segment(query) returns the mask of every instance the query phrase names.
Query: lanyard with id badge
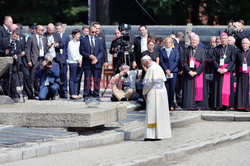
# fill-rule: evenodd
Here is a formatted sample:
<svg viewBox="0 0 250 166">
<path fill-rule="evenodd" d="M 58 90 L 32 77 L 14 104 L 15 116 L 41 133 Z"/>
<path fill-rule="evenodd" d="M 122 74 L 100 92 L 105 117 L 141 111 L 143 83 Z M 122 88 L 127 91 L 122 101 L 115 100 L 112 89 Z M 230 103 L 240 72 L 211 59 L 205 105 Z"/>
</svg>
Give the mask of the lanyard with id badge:
<svg viewBox="0 0 250 166">
<path fill-rule="evenodd" d="M 223 66 L 225 64 L 225 60 L 227 56 L 226 57 L 227 47 L 228 49 L 227 45 L 224 53 L 224 49 L 222 49 L 223 55 L 220 59 L 220 66 Z"/>
<path fill-rule="evenodd" d="M 194 63 L 195 58 L 194 58 L 196 54 L 196 49 L 192 49 L 194 50 L 191 52 L 191 57 L 189 65 L 189 67 L 193 69 L 195 66 L 195 61 Z"/>
<path fill-rule="evenodd" d="M 45 86 L 49 86 L 49 81 L 47 76 L 45 83 Z"/>
<path fill-rule="evenodd" d="M 248 51 L 247 54 L 245 51 L 244 56 L 242 67 L 242 71 L 247 71 L 247 60 L 246 59 L 248 55 Z"/>
</svg>

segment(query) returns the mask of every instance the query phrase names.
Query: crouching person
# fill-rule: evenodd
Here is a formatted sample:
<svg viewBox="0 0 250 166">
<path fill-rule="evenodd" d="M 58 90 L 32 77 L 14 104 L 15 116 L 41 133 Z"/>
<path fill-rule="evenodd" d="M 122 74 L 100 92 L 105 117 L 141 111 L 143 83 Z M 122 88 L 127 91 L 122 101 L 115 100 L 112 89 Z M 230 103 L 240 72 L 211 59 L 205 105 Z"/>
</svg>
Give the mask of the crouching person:
<svg viewBox="0 0 250 166">
<path fill-rule="evenodd" d="M 111 101 L 124 101 L 133 100 L 135 96 L 135 88 L 136 72 L 133 70 L 130 71 L 128 65 L 123 64 L 119 69 L 121 71 L 112 78 L 111 83 L 113 83 L 112 89 L 112 93 L 113 97 L 112 96 Z"/>
<path fill-rule="evenodd" d="M 51 54 L 46 54 L 42 63 L 39 68 L 37 72 L 37 77 L 40 78 L 39 93 L 39 100 L 43 100 L 48 99 L 54 100 L 59 88 L 59 85 L 57 84 L 57 80 L 59 77 L 60 72 L 58 63 L 54 62 Z"/>
</svg>

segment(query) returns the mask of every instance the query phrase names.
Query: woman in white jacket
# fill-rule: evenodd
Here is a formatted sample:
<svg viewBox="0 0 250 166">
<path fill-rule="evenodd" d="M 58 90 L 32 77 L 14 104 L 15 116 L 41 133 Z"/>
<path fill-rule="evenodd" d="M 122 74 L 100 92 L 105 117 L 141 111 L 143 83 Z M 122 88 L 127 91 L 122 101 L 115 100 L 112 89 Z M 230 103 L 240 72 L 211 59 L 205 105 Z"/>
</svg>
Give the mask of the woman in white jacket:
<svg viewBox="0 0 250 166">
<path fill-rule="evenodd" d="M 72 31 L 72 35 L 73 39 L 68 43 L 68 54 L 69 66 L 70 74 L 69 85 L 69 89 L 70 99 L 75 99 L 79 98 L 78 93 L 79 79 L 81 71 L 82 59 L 82 57 L 79 52 L 80 41 L 79 40 L 81 34 L 80 31 L 81 30 L 75 29 Z"/>
</svg>

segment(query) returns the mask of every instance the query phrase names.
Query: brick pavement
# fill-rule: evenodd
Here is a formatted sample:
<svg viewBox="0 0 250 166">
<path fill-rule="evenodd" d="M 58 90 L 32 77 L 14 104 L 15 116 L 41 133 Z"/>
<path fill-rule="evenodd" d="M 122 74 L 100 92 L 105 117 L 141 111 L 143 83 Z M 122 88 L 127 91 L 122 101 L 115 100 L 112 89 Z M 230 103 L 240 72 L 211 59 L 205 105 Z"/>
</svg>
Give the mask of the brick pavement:
<svg viewBox="0 0 250 166">
<path fill-rule="evenodd" d="M 207 141 L 215 140 L 222 137 L 227 137 L 245 130 L 250 130 L 250 122 L 211 122 L 201 121 L 201 122 L 189 125 L 185 127 L 179 128 L 175 128 L 172 130 L 173 134 L 173 138 L 155 142 L 146 142 L 142 141 L 143 138 L 106 145 L 87 148 L 61 153 L 51 155 L 42 157 L 18 161 L 10 163 L 2 164 L 3 166 L 38 165 L 47 165 L 45 166 L 54 165 L 89 165 L 115 165 L 126 164 L 137 165 L 134 163 L 142 163 L 147 159 L 151 158 L 152 159 L 159 160 L 156 158 L 169 152 L 173 152 L 175 149 L 175 159 L 179 156 L 182 157 L 186 152 L 179 150 L 187 147 L 194 146 L 198 144 L 203 143 Z"/>
</svg>

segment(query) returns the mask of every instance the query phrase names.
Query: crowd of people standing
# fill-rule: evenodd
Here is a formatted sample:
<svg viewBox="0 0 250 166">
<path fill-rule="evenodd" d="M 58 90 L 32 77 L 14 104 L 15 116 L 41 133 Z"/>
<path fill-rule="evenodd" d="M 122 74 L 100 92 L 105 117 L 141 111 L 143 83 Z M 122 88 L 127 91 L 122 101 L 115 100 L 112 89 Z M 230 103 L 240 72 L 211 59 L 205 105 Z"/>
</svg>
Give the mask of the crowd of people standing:
<svg viewBox="0 0 250 166">
<path fill-rule="evenodd" d="M 190 110 L 201 109 L 221 109 L 219 110 L 242 109 L 246 110 L 250 109 L 250 87 L 249 74 L 250 68 L 249 45 L 249 35 L 244 29 L 244 21 L 240 20 L 229 24 L 227 29 L 218 36 L 212 36 L 210 40 L 210 46 L 206 47 L 200 40 L 198 35 L 191 31 L 189 34 L 190 45 L 186 47 L 183 43 L 184 35 L 181 31 L 171 35 L 163 40 L 161 37 L 157 37 L 154 33 L 149 33 L 146 24 L 139 27 L 140 36 L 135 37 L 131 34 L 128 42 L 133 44 L 133 51 L 129 53 L 129 63 L 130 70 L 135 70 L 139 71 L 136 76 L 135 87 L 129 98 L 121 97 L 118 100 L 124 101 L 133 99 L 138 94 L 139 97 L 143 98 L 143 80 L 148 69 L 140 60 L 145 56 L 149 56 L 155 62 L 160 65 L 165 74 L 166 79 L 165 84 L 169 105 L 171 111 L 175 110 L 177 106 Z M 13 20 L 11 16 L 5 16 L 3 26 L 0 27 L 0 52 L 1 56 L 12 56 L 14 61 L 12 69 L 12 74 L 7 73 L 2 79 L 11 83 L 9 87 L 10 91 L 4 91 L 17 103 L 20 97 L 17 92 L 16 88 L 20 73 L 19 72 L 23 73 L 22 78 L 23 90 L 29 99 L 37 99 L 44 100 L 49 99 L 54 100 L 56 95 L 62 98 L 79 99 L 81 87 L 82 77 L 84 73 L 83 101 L 93 98 L 100 100 L 100 87 L 102 71 L 103 67 L 108 66 L 108 55 L 106 46 L 105 37 L 101 30 L 101 25 L 97 22 L 93 22 L 88 26 L 83 26 L 82 30 L 76 29 L 71 32 L 72 37 L 63 32 L 63 25 L 59 22 L 55 24 L 49 23 L 46 28 L 46 33 L 44 26 L 39 24 L 31 24 L 29 27 L 29 33 L 25 36 L 22 32 L 22 24 L 13 24 Z M 117 43 L 125 34 L 121 29 L 115 29 L 115 36 L 111 43 L 110 52 L 113 56 L 114 73 L 119 77 L 119 68 L 123 64 L 117 61 L 123 56 Z M 70 74 L 67 76 L 68 68 Z M 92 81 L 94 85 L 92 88 Z"/>
</svg>

